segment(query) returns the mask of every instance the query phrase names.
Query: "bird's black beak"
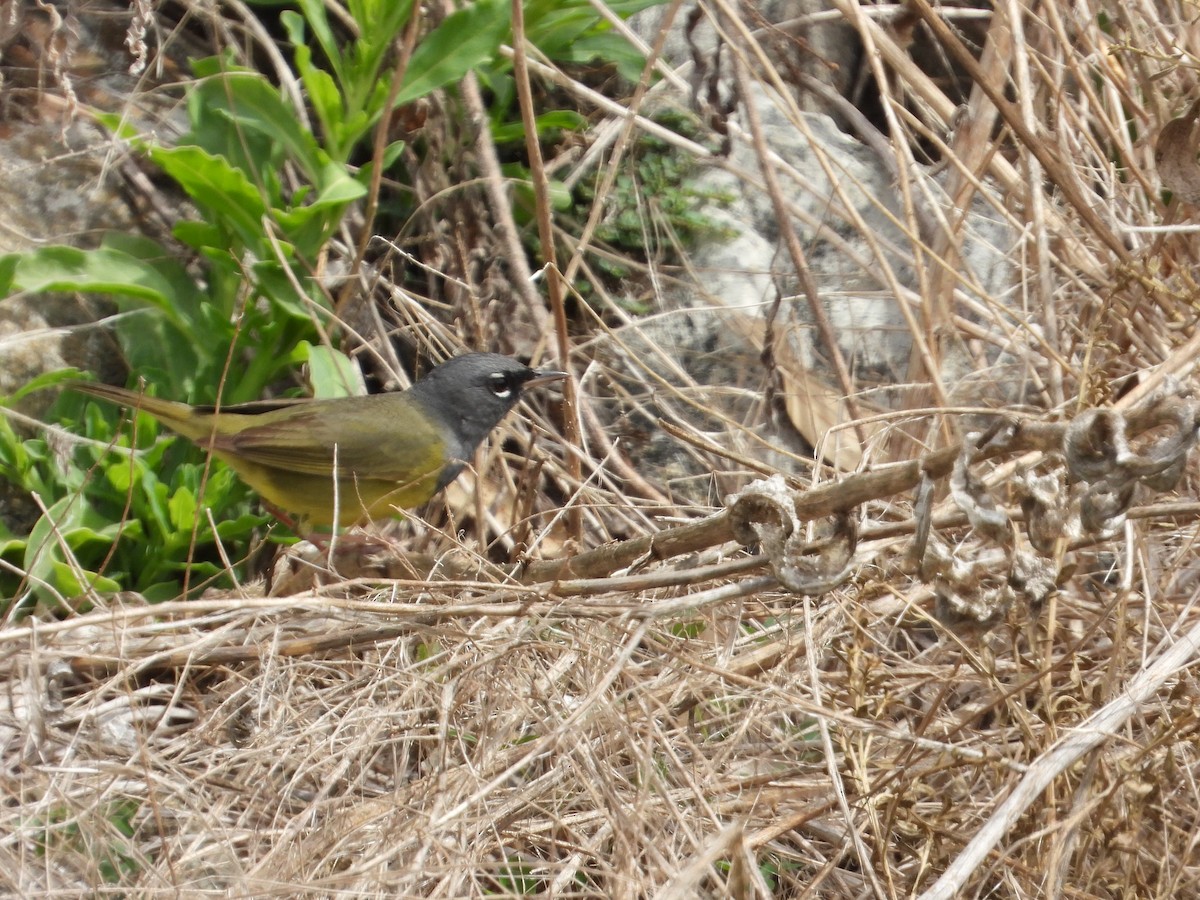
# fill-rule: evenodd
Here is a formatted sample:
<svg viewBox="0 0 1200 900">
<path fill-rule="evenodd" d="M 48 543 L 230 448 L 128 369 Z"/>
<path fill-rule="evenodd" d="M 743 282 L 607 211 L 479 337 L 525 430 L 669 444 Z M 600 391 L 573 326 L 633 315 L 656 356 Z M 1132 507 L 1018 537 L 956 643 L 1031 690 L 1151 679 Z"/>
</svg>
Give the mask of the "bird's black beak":
<svg viewBox="0 0 1200 900">
<path fill-rule="evenodd" d="M 534 370 L 532 375 L 526 380 L 522 386 L 523 390 L 556 381 L 562 380 L 568 377 L 568 373 L 563 371 L 551 370 Z"/>
</svg>

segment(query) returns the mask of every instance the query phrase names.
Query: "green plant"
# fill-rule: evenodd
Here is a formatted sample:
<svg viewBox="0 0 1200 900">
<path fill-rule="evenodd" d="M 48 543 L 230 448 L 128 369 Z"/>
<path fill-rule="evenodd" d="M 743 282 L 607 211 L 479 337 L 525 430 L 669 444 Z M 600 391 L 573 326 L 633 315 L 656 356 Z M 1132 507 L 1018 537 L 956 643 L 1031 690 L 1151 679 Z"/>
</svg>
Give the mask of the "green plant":
<svg viewBox="0 0 1200 900">
<path fill-rule="evenodd" d="M 682 250 L 693 248 L 703 240 L 729 236 L 730 232 L 705 215 L 705 209 L 713 205 L 726 206 L 735 199 L 732 195 L 718 191 L 701 189 L 694 184 L 695 163 L 692 159 L 657 137 L 645 135 L 638 138 L 635 148 L 606 200 L 606 214 L 596 230 L 596 238 L 618 251 L 643 259 L 655 258 L 667 263 L 679 261 Z M 576 205 L 586 211 L 596 202 L 594 184 L 582 179 L 576 191 Z M 689 122 L 681 116 L 664 114 L 659 122 L 687 134 Z M 597 264 L 614 277 L 623 277 L 629 273 L 626 268 L 602 258 Z"/>
<path fill-rule="evenodd" d="M 500 865 L 496 878 L 497 886 L 507 894 L 526 895 L 539 894 L 545 890 L 544 880 L 535 874 L 533 866 L 510 858 Z"/>
<path fill-rule="evenodd" d="M 37 853 L 53 863 L 64 855 L 85 859 L 95 866 L 102 881 L 106 884 L 129 883 L 135 878 L 141 867 L 130 840 L 135 832 L 132 821 L 140 805 L 128 799 L 109 803 L 96 811 L 104 816 L 107 835 L 98 842 L 95 837 L 85 834 L 78 821 L 70 817 L 67 813 L 51 816 L 49 822 L 44 822 L 36 843 Z"/>
<path fill-rule="evenodd" d="M 184 441 L 159 440 L 158 425 L 145 415 L 136 416 L 132 430 L 119 431 L 113 416 L 68 391 L 55 403 L 54 418 L 74 423 L 73 434 L 50 432 L 47 437 L 21 438 L 6 419 L 0 417 L 0 476 L 45 503 L 44 512 L 26 537 L 0 532 L 0 556 L 22 575 L 6 572 L 0 579 L 4 597 L 35 597 L 43 608 L 58 608 L 73 598 L 123 589 L 137 590 L 152 601 L 175 597 L 186 570 L 191 584 L 200 587 L 226 573 L 216 542 L 243 547 L 266 518 L 249 512 L 250 492 L 225 467 L 207 467 L 205 457 Z M 224 512 L 210 524 L 200 505 Z M 34 388 L 50 386 L 58 375 L 35 382 Z"/>
<path fill-rule="evenodd" d="M 640 76 L 645 60 L 627 41 L 613 30 L 609 22 L 598 15 L 589 0 L 526 0 L 523 7 L 526 39 L 543 55 L 559 63 L 578 68 L 598 62 L 612 66 L 621 77 L 632 82 Z M 498 56 L 475 70 L 481 82 L 491 95 L 493 101 L 489 105 L 493 138 L 499 144 L 523 142 L 524 127 L 516 111 L 516 89 L 508 59 Z M 558 130 L 576 130 L 586 125 L 586 119 L 575 109 L 547 110 L 536 117 L 539 137 L 552 138 Z M 609 11 L 623 18 L 645 9 L 661 4 L 664 0 L 617 0 L 605 4 Z"/>
<path fill-rule="evenodd" d="M 248 401 L 296 384 L 295 370 L 306 365 L 315 394 L 326 395 L 362 390 L 356 366 L 337 348 L 334 305 L 316 275 L 348 210 L 370 194 L 376 166 L 392 169 L 404 148 L 396 142 L 373 154 L 375 129 L 393 109 L 478 70 L 487 83 L 509 92 L 509 64 L 498 50 L 511 31 L 508 0 L 474 0 L 421 35 L 397 85 L 392 85 L 397 53 L 415 8 L 411 0 L 348 0 L 353 29 L 331 21 L 321 0 L 298 0 L 298 9 L 279 14 L 316 127 L 310 129 L 286 93 L 261 74 L 237 65 L 231 53 L 196 61 L 187 99 L 189 131 L 170 147 L 132 131 L 116 116 L 97 116 L 174 180 L 199 214 L 175 226 L 174 235 L 199 265 L 180 263 L 177 253 L 143 238 L 112 234 L 95 250 L 53 246 L 0 258 L 0 297 L 29 292 L 78 291 L 110 296 L 120 309 L 114 328 L 131 370 L 162 395 L 199 403 Z M 216 538 L 242 546 L 263 518 L 250 515 L 247 494 L 220 463 L 140 418 L 131 441 L 116 434 L 117 411 L 85 408 L 77 398 L 63 397 L 51 413 L 83 437 L 59 469 L 48 441 L 0 427 L 0 472 L 45 504 L 42 518 L 28 536 L 0 534 L 0 558 L 25 572 L 34 593 L 44 601 L 123 585 L 161 598 L 189 567 L 194 580 L 216 573 Z M 604 51 L 629 59 L 629 52 L 584 0 L 558 3 L 529 3 L 529 39 L 545 42 L 547 52 L 584 60 Z M 581 116 L 552 111 L 542 118 L 547 127 L 579 127 Z M 499 104 L 500 115 L 516 117 L 511 105 Z M 651 4 L 640 0 L 622 5 L 631 10 Z M 200 506 L 211 509 L 215 534 Z"/>
</svg>

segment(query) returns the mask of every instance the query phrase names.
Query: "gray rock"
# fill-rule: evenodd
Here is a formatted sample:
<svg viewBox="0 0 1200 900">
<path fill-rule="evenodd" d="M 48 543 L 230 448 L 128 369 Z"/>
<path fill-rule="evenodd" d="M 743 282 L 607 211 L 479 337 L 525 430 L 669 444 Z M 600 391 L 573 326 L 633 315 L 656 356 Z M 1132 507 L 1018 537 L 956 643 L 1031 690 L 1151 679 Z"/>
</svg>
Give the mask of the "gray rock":
<svg viewBox="0 0 1200 900">
<path fill-rule="evenodd" d="M 131 125 L 143 132 L 175 133 L 184 124 L 178 100 L 149 81 L 141 81 L 129 71 L 134 62 L 124 42 L 133 13 L 130 9 L 90 9 L 85 13 L 61 12 L 28 4 L 15 7 L 0 40 L 3 50 L 0 71 L 4 86 L 0 125 L 0 254 L 28 251 L 55 244 L 94 249 L 108 233 L 139 233 L 167 241 L 170 222 L 145 216 L 135 199 L 147 192 L 129 179 L 141 176 L 126 159 L 128 149 L 92 120 L 79 105 L 122 113 Z M 105 298 L 47 293 L 6 297 L 0 303 L 0 397 L 13 393 L 39 374 L 67 367 L 86 369 L 120 380 L 122 365 L 116 345 L 100 321 L 115 309 Z M 21 403 L 22 412 L 38 416 L 53 397 L 33 394 Z M 163 60 L 169 70 L 181 62 Z"/>
<path fill-rule="evenodd" d="M 728 118 L 732 136 L 727 163 L 706 168 L 692 187 L 733 197 L 732 202 L 709 205 L 702 213 L 726 234 L 690 251 L 691 268 L 658 293 L 663 314 L 627 324 L 613 339 L 625 346 L 608 359 L 622 390 L 637 394 L 638 370 L 646 367 L 696 400 L 691 425 L 715 442 L 771 466 L 796 472 L 797 430 L 811 445 L 821 445 L 831 425 L 846 421 L 847 411 L 831 357 L 780 231 L 780 222 L 766 190 L 743 107 Z M 902 302 L 909 304 L 920 334 L 933 333 L 942 388 L 953 403 L 992 404 L 1021 400 L 1024 387 L 1017 362 L 1027 346 L 999 347 L 971 342 L 945 314 L 935 328 L 927 323 L 914 262 L 918 242 L 927 246 L 934 240 L 943 209 L 949 206 L 936 173 L 916 166 L 908 175 L 916 196 L 916 235 L 908 235 L 893 155 L 880 143 L 880 153 L 843 131 L 831 115 L 800 111 L 755 81 L 750 90 L 769 152 L 780 161 L 776 174 L 825 313 L 852 378 L 861 413 L 930 405 L 928 377 L 919 364 Z M 1020 236 L 978 199 L 966 217 L 947 209 L 944 216 L 957 223 L 954 243 L 962 250 L 956 266 L 974 299 L 991 301 L 1011 296 L 1016 270 L 1008 255 Z M 669 435 L 647 433 L 633 459 L 652 480 L 654 468 L 670 458 L 696 481 L 720 467 L 711 460 L 692 460 Z M 863 450 L 853 429 L 836 429 L 836 443 L 821 446 L 823 458 L 845 469 L 860 465 Z M 670 391 L 659 386 L 643 396 L 642 420 L 652 420 Z M 778 404 L 765 403 L 767 357 L 780 366 Z M 694 503 L 712 502 L 714 491 L 689 494 Z M 969 307 L 955 307 L 953 314 L 969 320 L 975 316 Z M 650 362 L 665 352 L 677 365 L 660 362 Z M 680 483 L 689 477 L 682 472 L 667 472 Z M 705 359 L 705 372 L 688 360 Z"/>
</svg>

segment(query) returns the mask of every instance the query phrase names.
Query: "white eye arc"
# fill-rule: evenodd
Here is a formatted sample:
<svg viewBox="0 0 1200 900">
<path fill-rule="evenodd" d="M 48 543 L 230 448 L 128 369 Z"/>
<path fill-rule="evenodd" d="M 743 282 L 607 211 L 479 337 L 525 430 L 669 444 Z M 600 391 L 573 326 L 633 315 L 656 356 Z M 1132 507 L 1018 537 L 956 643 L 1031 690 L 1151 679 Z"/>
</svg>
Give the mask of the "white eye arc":
<svg viewBox="0 0 1200 900">
<path fill-rule="evenodd" d="M 503 373 L 494 373 L 488 378 L 489 387 L 495 396 L 501 399 L 509 399 L 513 394 L 513 387 L 508 377 Z"/>
</svg>

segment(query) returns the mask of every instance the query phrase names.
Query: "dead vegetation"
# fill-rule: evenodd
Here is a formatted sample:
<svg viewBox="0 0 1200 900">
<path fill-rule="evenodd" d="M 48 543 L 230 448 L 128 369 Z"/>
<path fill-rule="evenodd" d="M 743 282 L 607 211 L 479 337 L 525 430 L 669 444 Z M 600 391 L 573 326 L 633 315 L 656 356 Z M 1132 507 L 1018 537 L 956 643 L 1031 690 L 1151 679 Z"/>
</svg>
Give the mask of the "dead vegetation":
<svg viewBox="0 0 1200 900">
<path fill-rule="evenodd" d="M 1194 207 L 1163 202 L 1155 139 L 1166 124 L 1194 106 L 1200 11 L 1191 5 L 999 3 L 986 21 L 984 52 L 966 45 L 952 11 L 917 0 L 882 12 L 840 0 L 830 3 L 866 43 L 881 89 L 899 190 L 906 199 L 929 189 L 912 150 L 932 153 L 942 171 L 944 231 L 921 231 L 921 202 L 905 200 L 923 309 L 913 320 L 914 374 L 932 403 L 879 414 L 893 429 L 862 433 L 862 472 L 799 463 L 787 480 L 760 481 L 717 510 L 677 501 L 673 483 L 630 462 L 591 410 L 591 397 L 621 388 L 596 347 L 627 320 L 582 252 L 562 268 L 596 282 L 597 306 L 569 359 L 579 386 L 577 438 L 549 408 L 518 420 L 425 523 L 404 523 L 406 563 L 367 561 L 361 577 L 275 598 L 258 588 L 159 606 L 97 596 L 93 610 L 64 621 L 12 621 L 0 633 L 5 666 L 0 738 L 4 750 L 0 882 L 13 895 L 735 897 L 1179 897 L 1197 894 L 1200 795 L 1193 660 L 1200 638 L 1193 369 L 1197 356 Z M 458 288 L 439 295 L 471 337 L 494 337 L 526 352 L 553 334 L 554 323 L 519 296 L 497 296 L 496 273 L 480 262 L 503 241 L 503 218 L 479 195 L 445 218 L 451 252 L 424 260 Z M 927 370 L 949 328 L 983 344 L 1010 347 L 1017 332 L 1038 352 L 1020 357 L 1030 402 L 972 432 Z M 954 216 L 980 197 L 1021 233 L 1011 297 L 980 296 L 955 278 Z M 743 486 L 774 468 L 681 420 L 665 423 L 721 486 Z M 699 8 L 723 22 L 742 83 L 778 75 L 754 49 L 780 37 L 719 3 Z M 913 35 L 930 42 L 967 80 L 966 106 L 910 60 Z M 644 381 L 685 405 L 705 391 L 646 364 Z M 432 341 L 446 333 L 410 303 L 408 329 Z M 1163 177 L 1186 196 L 1191 165 L 1173 156 Z M 727 427 L 754 445 L 753 425 L 727 420 Z M 633 121 L 613 138 L 626 149 L 640 123 Z M 583 165 L 569 146 L 551 166 Z M 599 101 L 559 73 L 559 87 Z M 562 238 L 588 250 L 587 232 Z M 804 377 L 782 371 L 777 390 Z"/>
</svg>

